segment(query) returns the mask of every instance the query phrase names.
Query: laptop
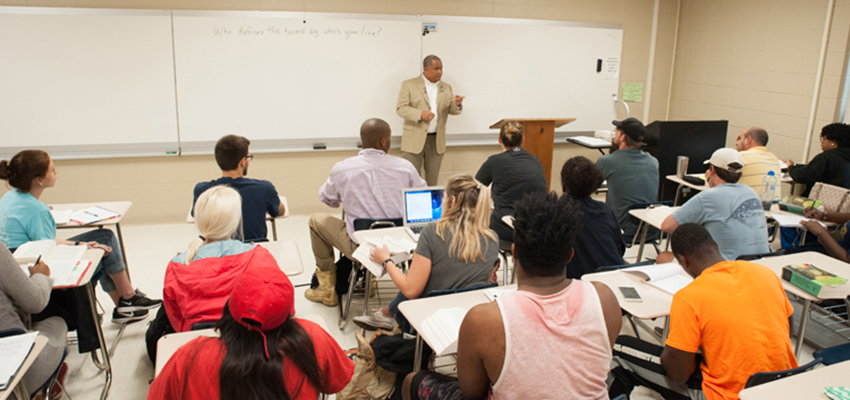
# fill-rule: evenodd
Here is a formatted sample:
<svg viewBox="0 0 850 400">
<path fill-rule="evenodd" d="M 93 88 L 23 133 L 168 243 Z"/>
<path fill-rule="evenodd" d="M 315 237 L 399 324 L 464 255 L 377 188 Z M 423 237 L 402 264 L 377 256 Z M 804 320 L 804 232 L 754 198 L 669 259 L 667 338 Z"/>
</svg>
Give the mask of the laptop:
<svg viewBox="0 0 850 400">
<path fill-rule="evenodd" d="M 431 187 L 409 188 L 402 190 L 402 200 L 404 215 L 404 226 L 406 231 L 414 241 L 418 241 L 422 229 L 431 222 L 439 220 L 442 214 L 442 207 L 443 195 L 445 188 L 441 186 Z"/>
</svg>

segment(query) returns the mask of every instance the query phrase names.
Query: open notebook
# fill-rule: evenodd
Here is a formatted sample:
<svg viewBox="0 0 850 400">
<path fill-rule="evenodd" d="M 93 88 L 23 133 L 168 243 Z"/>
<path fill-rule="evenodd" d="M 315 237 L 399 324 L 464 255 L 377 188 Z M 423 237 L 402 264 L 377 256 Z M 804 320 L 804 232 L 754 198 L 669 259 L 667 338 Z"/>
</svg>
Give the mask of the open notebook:
<svg viewBox="0 0 850 400">
<path fill-rule="evenodd" d="M 396 265 L 398 265 L 410 259 L 416 246 L 412 241 L 403 239 L 400 241 L 387 236 L 383 238 L 370 238 L 365 243 L 361 243 L 355 251 L 353 257 L 372 273 L 376 277 L 382 277 L 386 270 L 379 264 L 371 260 L 371 254 L 372 249 L 386 245 L 390 252 L 390 257 Z"/>
<path fill-rule="evenodd" d="M 19 371 L 22 365 L 30 352 L 38 332 L 37 331 L 0 338 L 0 369 L 0 390 L 8 389 L 8 385 Z"/>
<path fill-rule="evenodd" d="M 30 275 L 28 267 L 33 266 L 40 256 L 50 269 L 50 276 L 54 281 L 53 288 L 61 288 L 78 286 L 83 276 L 91 265 L 90 261 L 82 259 L 88 247 L 83 245 L 77 246 L 59 245 L 53 240 L 39 240 L 25 243 L 18 247 L 13 255 L 26 274 Z"/>
<path fill-rule="evenodd" d="M 438 310 L 422 321 L 421 329 L 423 336 L 428 338 L 430 344 L 437 356 L 443 356 L 448 354 L 452 354 L 457 352 L 459 330 L 462 322 L 468 310 L 463 308 L 455 307 Z"/>
<path fill-rule="evenodd" d="M 694 280 L 691 277 L 684 275 L 681 266 L 675 263 L 667 263 L 665 264 L 660 264 L 622 269 L 623 272 L 634 274 L 639 276 L 644 279 L 644 282 L 672 295 L 688 285 Z"/>
</svg>

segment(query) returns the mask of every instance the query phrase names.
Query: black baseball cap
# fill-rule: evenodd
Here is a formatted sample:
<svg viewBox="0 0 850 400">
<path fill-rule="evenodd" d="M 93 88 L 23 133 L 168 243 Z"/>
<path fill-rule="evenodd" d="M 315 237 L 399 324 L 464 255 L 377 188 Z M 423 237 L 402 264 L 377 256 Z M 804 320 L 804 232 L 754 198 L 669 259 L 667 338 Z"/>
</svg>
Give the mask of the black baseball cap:
<svg viewBox="0 0 850 400">
<path fill-rule="evenodd" d="M 630 137 L 633 140 L 640 142 L 644 142 L 646 135 L 645 127 L 642 122 L 635 118 L 631 117 L 621 121 L 616 120 L 612 121 L 612 124 L 623 131 L 623 133 Z"/>
</svg>

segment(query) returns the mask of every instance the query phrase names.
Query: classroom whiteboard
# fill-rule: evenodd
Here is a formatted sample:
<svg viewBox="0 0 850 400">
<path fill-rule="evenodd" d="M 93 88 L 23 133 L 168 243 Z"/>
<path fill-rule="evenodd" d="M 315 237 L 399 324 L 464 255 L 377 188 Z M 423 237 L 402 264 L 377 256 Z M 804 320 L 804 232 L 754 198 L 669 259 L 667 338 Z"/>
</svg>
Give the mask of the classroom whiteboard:
<svg viewBox="0 0 850 400">
<path fill-rule="evenodd" d="M 504 118 L 553 118 L 576 117 L 576 121 L 562 127 L 557 131 L 582 132 L 612 128 L 612 96 L 617 94 L 619 78 L 619 60 L 622 44 L 622 28 L 618 26 L 530 20 L 433 16 L 423 16 L 423 23 L 436 24 L 437 30 L 423 37 L 423 55 L 436 54 L 443 60 L 443 80 L 451 84 L 455 95 L 465 95 L 463 114 L 449 118 L 446 134 L 474 134 L 488 131 L 487 127 Z M 597 72 L 598 60 L 602 60 L 601 71 Z"/>
<path fill-rule="evenodd" d="M 24 148 L 42 148 L 55 157 L 98 154 L 161 154 L 178 150 L 170 14 L 167 10 L 134 10 L 58 9 L 30 7 L 2 7 L 0 11 L 0 130 L 2 137 L 1 147 L 4 157 Z"/>
<path fill-rule="evenodd" d="M 256 12 L 194 12 L 174 11 L 174 36 L 181 143 L 185 151 L 191 152 L 194 143 L 199 144 L 198 151 L 209 151 L 210 143 L 227 134 L 244 135 L 262 147 L 273 147 L 284 151 L 292 140 L 322 143 L 338 138 L 349 138 L 348 148 L 354 148 L 359 140 L 359 128 L 363 121 L 376 116 L 388 121 L 397 135 L 401 133 L 402 121 L 394 111 L 401 82 L 420 73 L 420 18 L 416 16 L 364 16 L 335 14 Z"/>
<path fill-rule="evenodd" d="M 389 121 L 398 145 L 404 121 L 394 112 L 401 82 L 420 74 L 422 57 L 432 53 L 442 57 L 445 79 L 457 94 L 466 96 L 463 114 L 449 118 L 447 139 L 450 145 L 495 143 L 489 125 L 503 118 L 572 117 L 578 118 L 559 132 L 583 132 L 609 128 L 613 113 L 612 95 L 617 93 L 622 37 L 622 26 L 549 21 L 458 17 L 266 12 L 80 9 L 72 8 L 0 7 L 0 157 L 7 157 L 24 148 L 43 148 L 56 158 L 77 158 L 212 153 L 214 141 L 226 134 L 244 135 L 252 140 L 252 151 L 303 151 L 315 148 L 352 149 L 358 145 L 360 123 L 373 116 Z M 423 36 L 423 24 L 436 25 L 436 30 Z"/>
</svg>

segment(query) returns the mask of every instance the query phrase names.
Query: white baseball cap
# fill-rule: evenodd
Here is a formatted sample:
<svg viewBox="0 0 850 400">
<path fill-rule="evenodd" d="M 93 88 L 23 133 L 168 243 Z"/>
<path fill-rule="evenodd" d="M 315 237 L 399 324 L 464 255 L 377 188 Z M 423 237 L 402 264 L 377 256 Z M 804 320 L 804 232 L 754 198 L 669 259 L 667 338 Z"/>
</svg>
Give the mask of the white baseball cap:
<svg viewBox="0 0 850 400">
<path fill-rule="evenodd" d="M 715 151 L 712 155 L 710 159 L 705 161 L 704 164 L 710 164 L 714 166 L 728 171 L 733 173 L 737 173 L 741 172 L 744 162 L 743 156 L 737 150 L 729 148 L 722 148 Z M 733 167 L 729 165 L 737 162 L 740 166 Z"/>
</svg>

